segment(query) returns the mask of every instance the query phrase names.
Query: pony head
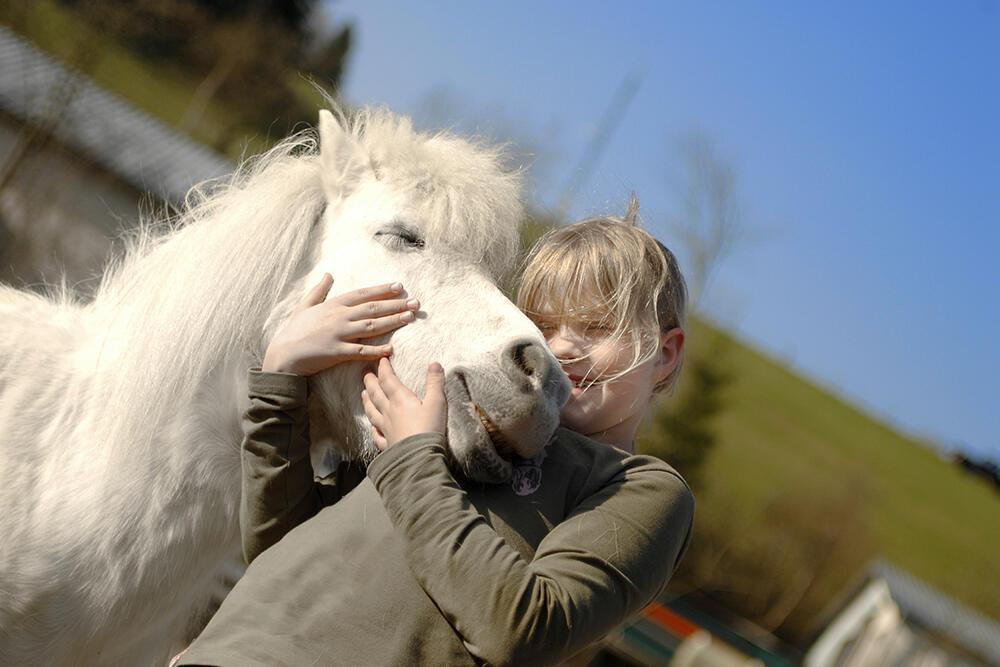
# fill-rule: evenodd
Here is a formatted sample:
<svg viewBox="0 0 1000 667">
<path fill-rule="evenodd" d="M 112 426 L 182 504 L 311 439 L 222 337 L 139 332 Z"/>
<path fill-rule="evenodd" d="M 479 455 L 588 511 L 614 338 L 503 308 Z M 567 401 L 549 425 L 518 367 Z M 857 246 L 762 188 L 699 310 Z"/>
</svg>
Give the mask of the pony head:
<svg viewBox="0 0 1000 667">
<path fill-rule="evenodd" d="M 448 445 L 454 463 L 470 479 L 493 482 L 510 478 L 512 454 L 529 459 L 540 452 L 558 425 L 558 412 L 569 396 L 569 383 L 535 326 L 502 293 L 496 285 L 510 271 L 517 256 L 519 227 L 523 216 L 519 175 L 504 169 L 501 150 L 442 133 L 431 135 L 415 132 L 407 118 L 369 107 L 350 116 L 320 111 L 320 151 L 317 164 L 326 206 L 322 216 L 317 258 L 304 284 L 314 284 L 325 270 L 335 277 L 331 295 L 377 283 L 398 281 L 422 303 L 416 321 L 372 344 L 391 339 L 394 347 L 393 368 L 405 384 L 420 394 L 428 362 L 438 360 L 445 367 L 448 404 Z M 359 362 L 340 365 L 314 376 L 311 389 L 327 421 L 333 441 L 350 457 L 369 460 L 377 453 L 360 399 L 363 372 L 371 365 Z"/>
</svg>

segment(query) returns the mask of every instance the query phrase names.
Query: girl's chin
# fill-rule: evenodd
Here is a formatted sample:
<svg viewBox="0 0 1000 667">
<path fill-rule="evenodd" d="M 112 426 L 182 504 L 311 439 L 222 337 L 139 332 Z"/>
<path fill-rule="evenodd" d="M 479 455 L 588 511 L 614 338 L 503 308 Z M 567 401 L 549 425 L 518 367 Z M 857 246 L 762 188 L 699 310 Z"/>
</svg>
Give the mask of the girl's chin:
<svg viewBox="0 0 1000 667">
<path fill-rule="evenodd" d="M 592 419 L 591 411 L 587 405 L 578 402 L 576 396 L 572 396 L 569 401 L 563 408 L 560 414 L 562 424 L 566 427 L 584 434 Z"/>
</svg>

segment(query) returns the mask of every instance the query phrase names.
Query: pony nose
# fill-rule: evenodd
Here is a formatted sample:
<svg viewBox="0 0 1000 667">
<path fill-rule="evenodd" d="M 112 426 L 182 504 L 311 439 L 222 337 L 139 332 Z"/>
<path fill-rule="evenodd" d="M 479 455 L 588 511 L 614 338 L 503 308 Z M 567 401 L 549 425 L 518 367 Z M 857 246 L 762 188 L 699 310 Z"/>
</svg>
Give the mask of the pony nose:
<svg viewBox="0 0 1000 667">
<path fill-rule="evenodd" d="M 570 386 L 568 380 L 555 359 L 545 346 L 529 339 L 519 339 L 508 345 L 503 354 L 503 367 L 510 380 L 526 393 L 540 392 L 561 406 L 569 399 Z"/>
</svg>

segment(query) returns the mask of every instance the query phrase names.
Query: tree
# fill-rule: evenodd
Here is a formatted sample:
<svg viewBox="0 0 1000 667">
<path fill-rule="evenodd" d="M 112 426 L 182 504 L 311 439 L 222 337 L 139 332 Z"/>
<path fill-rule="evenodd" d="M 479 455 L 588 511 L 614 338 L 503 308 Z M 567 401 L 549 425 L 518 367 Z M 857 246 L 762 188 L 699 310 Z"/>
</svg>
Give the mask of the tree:
<svg viewBox="0 0 1000 667">
<path fill-rule="evenodd" d="M 693 340 L 693 327 L 688 327 L 684 367 L 675 400 L 662 401 L 656 406 L 649 424 L 640 435 L 638 450 L 661 457 L 677 468 L 696 491 L 706 483 L 702 470 L 717 440 L 715 424 L 725 405 L 725 390 L 735 377 L 726 357 L 726 341 L 722 334 L 703 325 L 698 330 L 704 340 Z M 742 220 L 736 200 L 736 182 L 734 169 L 716 153 L 713 142 L 702 133 L 691 133 L 677 145 L 681 175 L 673 184 L 679 195 L 680 211 L 669 217 L 668 226 L 681 241 L 683 256 L 687 261 L 685 276 L 691 300 L 689 308 L 696 311 L 712 276 L 738 239 Z"/>
<path fill-rule="evenodd" d="M 141 0 L 129 3 L 112 3 L 95 0 L 60 0 L 63 4 L 74 8 L 83 19 L 144 58 L 180 70 L 198 82 L 178 128 L 188 131 L 199 123 L 213 101 L 221 101 L 233 119 L 216 146 L 224 151 L 228 143 L 246 131 L 272 136 L 283 136 L 301 122 L 313 123 L 317 98 L 299 76 L 316 78 L 321 86 L 337 91 L 351 44 L 351 26 L 345 24 L 334 30 L 317 27 L 317 0 L 234 2 L 230 0 Z"/>
<path fill-rule="evenodd" d="M 673 183 L 681 204 L 681 210 L 670 217 L 668 227 L 682 242 L 689 264 L 686 277 L 693 304 L 699 303 L 717 269 L 741 239 L 743 234 L 743 220 L 736 198 L 736 175 L 732 166 L 719 154 L 712 139 L 701 131 L 693 131 L 682 138 L 677 145 L 682 176 Z"/>
<path fill-rule="evenodd" d="M 701 327 L 703 337 L 696 352 L 689 349 L 677 395 L 671 400 L 665 401 L 656 406 L 648 424 L 640 433 L 637 447 L 639 451 L 659 457 L 679 470 L 693 490 L 697 492 L 705 486 L 703 474 L 704 465 L 717 441 L 716 420 L 725 407 L 725 391 L 734 377 L 726 358 L 727 347 L 725 339 L 720 332 Z"/>
</svg>

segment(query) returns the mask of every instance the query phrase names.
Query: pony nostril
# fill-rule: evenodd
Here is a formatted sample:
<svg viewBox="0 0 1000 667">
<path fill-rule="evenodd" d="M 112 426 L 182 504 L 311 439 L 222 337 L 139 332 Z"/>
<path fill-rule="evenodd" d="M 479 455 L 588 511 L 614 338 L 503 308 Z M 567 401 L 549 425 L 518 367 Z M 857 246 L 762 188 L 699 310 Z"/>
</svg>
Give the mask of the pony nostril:
<svg viewBox="0 0 1000 667">
<path fill-rule="evenodd" d="M 522 343 L 520 344 L 515 344 L 512 351 L 515 364 L 524 374 L 530 377 L 534 376 L 536 372 L 536 361 L 530 358 L 532 343 Z"/>
<path fill-rule="evenodd" d="M 506 346 L 502 365 L 508 377 L 527 394 L 536 394 L 540 392 L 548 396 L 558 398 L 561 383 L 569 384 L 554 358 L 549 354 L 547 348 L 542 344 L 529 339 L 519 339 Z M 568 387 L 566 393 L 568 398 Z"/>
<path fill-rule="evenodd" d="M 515 372 L 529 379 L 534 379 L 541 373 L 544 367 L 545 357 L 539 345 L 532 341 L 525 340 L 515 342 L 508 347 L 508 357 L 512 361 Z"/>
</svg>

